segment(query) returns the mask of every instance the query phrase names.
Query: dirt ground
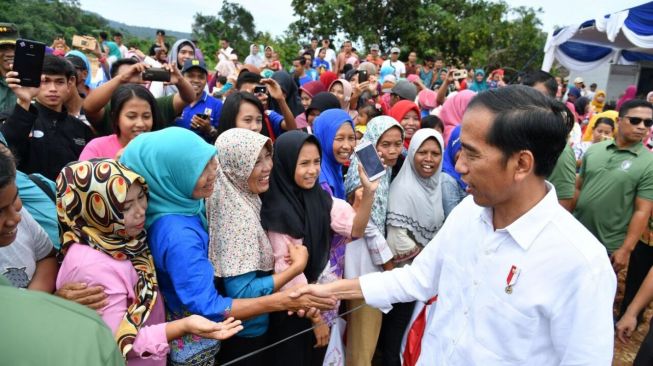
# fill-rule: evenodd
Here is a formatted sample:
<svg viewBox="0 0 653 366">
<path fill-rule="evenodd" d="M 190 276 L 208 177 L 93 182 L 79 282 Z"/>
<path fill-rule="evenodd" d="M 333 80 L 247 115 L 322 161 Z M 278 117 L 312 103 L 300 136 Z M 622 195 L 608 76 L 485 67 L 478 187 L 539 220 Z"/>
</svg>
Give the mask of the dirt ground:
<svg viewBox="0 0 653 366">
<path fill-rule="evenodd" d="M 637 329 L 633 334 L 628 345 L 620 342 L 615 338 L 615 348 L 614 353 L 613 366 L 631 366 L 642 341 L 646 335 L 649 329 L 650 320 L 653 315 L 653 306 L 649 305 L 644 314 L 644 319 L 643 323 L 639 325 Z M 625 271 L 622 271 L 618 277 L 618 286 L 616 299 L 614 308 L 615 318 L 618 313 L 624 291 Z"/>
</svg>

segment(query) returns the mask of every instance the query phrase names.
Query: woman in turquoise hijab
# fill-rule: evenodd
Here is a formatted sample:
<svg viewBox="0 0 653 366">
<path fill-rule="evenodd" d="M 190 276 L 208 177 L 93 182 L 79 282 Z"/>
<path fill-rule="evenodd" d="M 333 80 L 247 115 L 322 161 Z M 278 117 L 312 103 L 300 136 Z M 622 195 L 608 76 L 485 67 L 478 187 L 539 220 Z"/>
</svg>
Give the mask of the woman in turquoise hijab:
<svg viewBox="0 0 653 366">
<path fill-rule="evenodd" d="M 469 87 L 468 89 L 477 92 L 477 93 L 488 90 L 489 88 L 485 78 L 485 73 L 483 69 L 476 69 L 475 71 L 474 78 L 472 83 Z"/>
<path fill-rule="evenodd" d="M 321 303 L 309 302 L 305 299 L 291 300 L 287 293 L 283 292 L 252 299 L 233 299 L 221 296 L 214 286 L 214 269 L 208 257 L 208 237 L 203 200 L 212 194 L 217 174 L 217 150 L 192 131 L 177 127 L 171 127 L 158 131 L 141 134 L 126 147 L 120 161 L 145 179 L 149 187 L 149 200 L 145 225 L 161 291 L 165 300 L 168 320 L 175 320 L 190 314 L 198 314 L 217 322 L 230 316 L 242 319 L 274 311 L 305 309 L 309 307 L 330 308 L 335 302 L 328 300 Z M 189 336 L 170 342 L 170 360 L 172 365 L 190 365 L 213 360 L 219 349 L 219 341 Z"/>
</svg>

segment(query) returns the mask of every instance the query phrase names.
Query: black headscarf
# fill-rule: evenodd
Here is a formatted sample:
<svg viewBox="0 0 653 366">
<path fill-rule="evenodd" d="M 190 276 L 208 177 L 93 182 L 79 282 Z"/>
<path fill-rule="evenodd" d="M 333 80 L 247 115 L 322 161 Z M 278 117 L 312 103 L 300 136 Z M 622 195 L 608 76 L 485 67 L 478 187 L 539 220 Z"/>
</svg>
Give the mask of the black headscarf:
<svg viewBox="0 0 653 366">
<path fill-rule="evenodd" d="M 321 113 L 329 109 L 340 109 L 341 107 L 340 102 L 334 94 L 327 92 L 320 92 L 313 97 L 310 104 L 306 109 L 306 113 L 313 109 L 317 109 Z"/>
<path fill-rule="evenodd" d="M 286 102 L 293 115 L 296 116 L 304 112 L 304 109 L 302 105 L 298 89 L 290 74 L 285 71 L 278 71 L 273 74 L 271 78 L 278 82 L 281 88 L 284 92 L 286 96 Z M 271 99 L 269 104 L 271 109 L 275 110 L 278 113 L 282 114 L 278 104 L 274 99 Z"/>
<path fill-rule="evenodd" d="M 330 228 L 330 213 L 332 205 L 332 197 L 317 184 L 313 188 L 306 190 L 296 185 L 294 178 L 296 165 L 299 153 L 303 145 L 307 142 L 315 144 L 321 152 L 320 144 L 315 136 L 294 129 L 283 134 L 275 141 L 274 148 L 273 167 L 270 180 L 270 188 L 262 197 L 261 222 L 264 229 L 288 235 L 298 239 L 303 238 L 303 244 L 307 247 L 309 255 L 307 266 L 304 271 L 309 283 L 315 282 L 325 267 L 329 258 L 331 233 Z"/>
</svg>

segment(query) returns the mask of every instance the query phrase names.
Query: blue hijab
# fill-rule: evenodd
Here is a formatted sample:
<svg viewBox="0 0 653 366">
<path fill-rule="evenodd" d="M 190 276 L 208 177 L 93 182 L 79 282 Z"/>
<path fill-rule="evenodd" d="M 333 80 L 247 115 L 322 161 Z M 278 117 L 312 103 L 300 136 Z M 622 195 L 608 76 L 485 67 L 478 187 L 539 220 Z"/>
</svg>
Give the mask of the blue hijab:
<svg viewBox="0 0 653 366">
<path fill-rule="evenodd" d="M 149 187 L 149 199 L 146 217 L 146 228 L 148 228 L 160 217 L 172 214 L 188 216 L 195 216 L 203 213 L 203 201 L 192 198 L 192 193 L 198 180 L 209 160 L 215 156 L 217 152 L 215 147 L 207 143 L 199 136 L 190 130 L 178 127 L 170 127 L 165 129 L 141 134 L 131 141 L 125 149 L 120 162 L 144 177 Z M 200 215 L 204 221 L 204 215 Z"/>
<path fill-rule="evenodd" d="M 459 173 L 455 169 L 456 161 L 455 157 L 457 153 L 461 150 L 461 143 L 460 138 L 461 126 L 457 125 L 452 131 L 450 135 L 448 144 L 445 150 L 444 157 L 443 166 L 442 170 L 449 175 L 454 178 L 455 178 L 459 185 L 464 191 L 467 187 L 467 186 L 462 179 Z"/>
<path fill-rule="evenodd" d="M 338 163 L 333 152 L 333 143 L 338 130 L 344 124 L 349 124 L 354 132 L 354 127 L 352 119 L 347 112 L 341 109 L 328 109 L 320 114 L 315 120 L 313 126 L 313 132 L 319 141 L 322 148 L 322 152 L 321 173 L 319 179 L 321 184 L 326 182 L 330 187 L 334 196 L 341 199 L 345 199 L 345 191 L 344 180 L 342 172 L 342 164 Z"/>
<path fill-rule="evenodd" d="M 73 50 L 66 53 L 66 57 L 70 55 L 75 56 L 81 58 L 84 62 L 86 66 L 87 72 L 87 76 L 85 80 L 85 85 L 90 88 L 92 88 L 92 71 L 90 63 L 86 55 L 83 53 L 77 50 Z"/>
</svg>

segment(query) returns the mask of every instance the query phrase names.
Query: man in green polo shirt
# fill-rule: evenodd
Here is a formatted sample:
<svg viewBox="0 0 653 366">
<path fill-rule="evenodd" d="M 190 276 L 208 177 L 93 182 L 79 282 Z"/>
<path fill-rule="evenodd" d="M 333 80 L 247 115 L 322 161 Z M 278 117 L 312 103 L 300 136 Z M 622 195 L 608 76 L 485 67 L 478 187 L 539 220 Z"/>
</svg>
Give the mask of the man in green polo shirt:
<svg viewBox="0 0 653 366">
<path fill-rule="evenodd" d="M 95 311 L 81 305 L 42 292 L 13 288 L 6 279 L 0 275 L 0 303 L 2 307 L 0 314 L 0 358 L 2 365 L 69 365 L 74 366 L 105 365 L 110 366 L 125 365 L 125 361 L 119 351 L 111 331 Z"/>
<path fill-rule="evenodd" d="M 653 125 L 653 105 L 647 101 L 635 99 L 623 104 L 619 112 L 619 117 L 617 121 L 618 131 L 614 139 L 592 145 L 583 157 L 577 184 L 579 191 L 578 201 L 573 215 L 605 245 L 616 273 L 628 266 L 630 255 L 647 226 L 648 219 L 653 205 L 653 154 L 646 149 L 642 143 L 643 138 L 647 136 L 649 128 Z"/>
</svg>

